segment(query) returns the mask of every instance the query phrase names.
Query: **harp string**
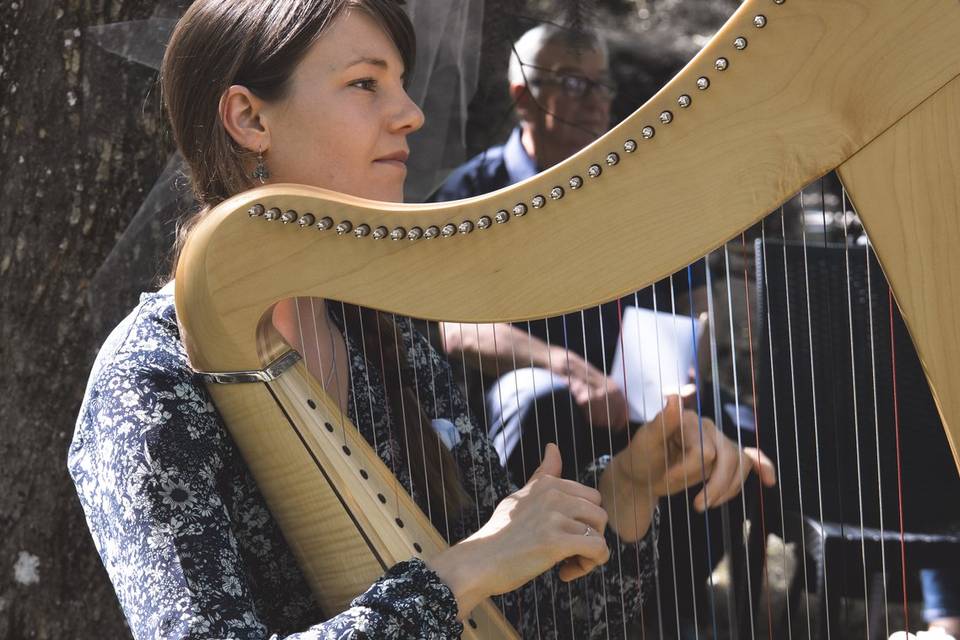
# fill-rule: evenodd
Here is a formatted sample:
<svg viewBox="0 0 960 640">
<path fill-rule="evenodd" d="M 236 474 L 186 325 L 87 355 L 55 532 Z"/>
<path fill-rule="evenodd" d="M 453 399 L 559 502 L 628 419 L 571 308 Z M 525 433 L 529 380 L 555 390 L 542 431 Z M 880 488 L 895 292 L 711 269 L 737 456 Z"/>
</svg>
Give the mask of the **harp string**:
<svg viewBox="0 0 960 640">
<path fill-rule="evenodd" d="M 418 370 L 416 359 L 414 339 L 411 334 L 410 349 L 406 355 L 408 361 L 411 355 L 415 359 L 410 368 L 414 384 L 414 396 L 418 402 L 421 396 Z M 423 416 L 423 412 L 421 407 L 417 407 L 416 415 L 417 417 L 417 425 L 420 435 L 421 460 L 426 464 L 426 439 L 424 431 Z M 430 487 L 430 476 L 426 469 L 421 469 L 425 482 L 425 501 L 427 505 L 428 519 L 434 523 L 433 514 Z M 408 327 L 412 327 L 412 318 L 407 318 L 408 322 Z"/>
<path fill-rule="evenodd" d="M 574 406 L 571 386 L 572 382 L 569 345 L 567 325 L 567 315 L 560 316 L 563 330 L 563 338 L 565 365 L 565 372 L 567 388 L 568 410 L 572 421 L 574 414 Z M 572 438 L 574 458 L 573 461 L 575 477 L 579 478 L 579 455 L 577 452 L 577 447 L 576 438 Z M 587 602 L 590 600 L 588 587 L 585 582 L 582 587 L 586 595 Z M 574 625 L 572 606 L 570 609 L 570 621 L 572 630 Z M 572 585 L 568 582 L 568 593 L 572 592 Z M 556 405 L 556 401 L 554 396 L 554 408 Z"/>
<path fill-rule="evenodd" d="M 539 401 L 540 395 L 536 388 L 536 379 L 534 375 L 531 376 L 534 398 L 533 407 L 535 414 L 535 421 L 537 438 L 538 454 L 538 459 L 542 463 L 543 448 L 544 446 L 541 439 L 541 433 L 539 413 Z M 535 366 L 533 355 L 533 343 L 531 325 L 529 321 L 526 321 L 527 346 L 529 365 L 532 373 Z M 549 581 L 548 585 L 550 589 L 551 599 L 551 612 L 554 630 L 558 628 L 557 622 L 556 603 L 556 592 L 554 583 Z M 551 388 L 550 393 L 553 394 L 553 373 L 550 369 L 550 380 Z M 554 411 L 554 430 L 557 431 L 556 417 Z M 549 346 L 549 337 L 546 342 Z M 549 359 L 549 347 L 547 351 Z"/>
<path fill-rule="evenodd" d="M 710 265 L 710 254 L 704 258 L 707 305 L 707 325 L 709 344 L 713 402 L 717 428 L 722 432 L 724 423 L 724 412 L 720 394 L 719 367 L 716 327 L 716 316 L 713 297 L 713 283 Z M 725 507 L 721 512 L 723 545 L 724 551 L 732 551 L 733 545 L 730 535 L 729 510 Z M 728 596 L 727 601 L 728 625 L 729 637 L 734 639 L 737 635 L 739 624 L 733 602 L 734 598 Z M 744 558 L 749 568 L 749 555 L 744 553 Z M 696 365 L 699 370 L 699 358 L 695 358 Z"/>
<path fill-rule="evenodd" d="M 563 334 L 563 341 L 565 352 L 565 363 L 567 375 L 567 381 L 568 389 L 571 389 L 572 381 L 572 369 L 570 359 L 570 346 L 568 329 L 567 324 L 568 316 L 562 316 Z M 579 457 L 574 448 L 574 465 L 575 477 L 579 477 L 580 473 L 579 468 Z M 574 415 L 574 406 L 572 393 L 568 393 L 568 399 L 569 409 L 571 417 Z M 574 439 L 574 447 L 576 447 L 576 439 Z"/>
<path fill-rule="evenodd" d="M 826 251 L 828 247 L 829 229 L 827 221 L 827 210 L 824 177 L 818 179 L 820 198 L 820 209 L 822 228 L 822 246 Z M 840 420 L 839 413 L 841 409 L 836 384 L 830 384 L 832 421 L 832 428 L 836 434 L 840 428 Z M 842 517 L 840 523 L 841 533 L 845 538 L 845 531 L 848 525 L 847 520 L 847 507 L 844 503 L 844 492 L 840 490 L 838 505 Z M 839 371 L 838 352 L 835 348 L 833 332 L 827 332 L 828 341 L 827 350 L 831 355 L 837 371 Z M 830 327 L 834 326 L 834 315 L 833 302 L 829 294 L 826 299 L 827 323 Z M 834 447 L 834 472 L 837 478 L 841 478 L 841 464 L 839 447 Z M 848 617 L 849 608 L 846 600 L 840 599 L 840 620 L 845 621 Z M 845 588 L 848 583 L 847 566 L 840 562 L 840 573 L 841 583 Z M 859 449 L 859 441 L 854 448 Z M 853 396 L 857 395 L 854 388 Z M 819 447 L 816 454 L 820 455 Z M 845 484 L 841 479 L 841 486 Z"/>
<path fill-rule="evenodd" d="M 384 403 L 385 409 L 390 406 L 389 399 L 389 391 L 387 387 L 387 380 L 386 367 L 383 346 L 383 338 L 381 326 L 382 319 L 379 311 L 374 312 L 377 325 L 377 335 L 378 357 L 381 375 L 381 382 L 384 393 Z M 390 467 L 394 477 L 393 481 L 395 510 L 399 513 L 399 499 L 400 483 L 397 479 L 397 472 L 395 454 L 400 448 L 393 428 L 387 429 L 388 435 L 388 443 L 391 451 L 390 460 Z"/>
<path fill-rule="evenodd" d="M 699 639 L 700 628 L 696 589 L 695 561 L 693 551 L 694 537 L 692 531 L 690 494 L 688 489 L 684 489 L 682 493 L 684 506 L 683 513 L 687 536 L 687 546 L 690 575 L 690 594 L 691 598 L 694 633 L 695 639 Z M 681 464 L 684 471 L 684 487 L 689 487 L 691 483 L 686 464 L 686 454 L 687 450 L 683 408 L 681 405 L 679 436 L 680 436 Z M 677 317 L 674 279 L 670 274 L 669 279 L 671 327 L 674 332 L 677 325 Z M 679 393 L 681 384 L 679 354 L 675 352 L 675 359 L 674 363 L 676 376 L 674 381 L 676 392 Z M 701 478 L 704 471 L 703 462 L 701 458 Z M 700 431 L 702 437 L 702 423 Z"/>
<path fill-rule="evenodd" d="M 361 336 L 360 344 L 364 362 L 366 365 L 364 368 L 364 379 L 369 413 L 371 417 L 374 415 L 373 400 L 373 393 L 370 380 L 369 366 L 370 362 L 367 351 L 366 338 L 366 332 L 363 321 L 363 314 L 358 312 L 358 318 Z M 379 453 L 379 448 L 377 440 L 377 431 L 374 427 L 372 431 L 374 451 Z"/>
<path fill-rule="evenodd" d="M 478 481 L 478 475 L 475 457 L 470 455 L 471 461 L 471 474 L 473 478 L 473 494 L 475 517 L 475 529 L 479 529 L 482 523 L 479 508 Z M 466 369 L 465 354 L 461 348 L 461 357 L 462 371 L 464 375 L 462 387 L 464 395 L 464 403 L 468 408 L 471 407 L 469 386 L 466 376 Z M 453 378 L 453 370 L 451 369 L 450 374 L 447 378 L 448 406 L 453 407 L 454 403 Z M 474 429 L 467 429 L 467 437 L 471 451 L 474 450 L 474 442 L 473 433 Z M 457 323 L 461 345 L 462 343 L 463 331 L 462 324 Z M 445 345 L 445 336 L 441 335 L 441 340 Z M 441 331 L 444 331 L 446 325 L 441 325 Z M 486 425 L 485 419 L 483 424 Z"/>
<path fill-rule="evenodd" d="M 604 325 L 603 310 L 601 306 L 596 306 L 600 335 L 601 359 L 603 364 L 604 384 L 604 396 L 606 415 L 606 431 L 608 439 L 608 450 L 611 456 L 614 452 L 612 416 L 611 412 L 609 384 L 606 382 L 609 376 L 604 331 Z M 616 550 L 618 577 L 623 584 L 623 567 L 621 550 L 619 544 Z M 627 637 L 627 615 L 621 615 L 624 637 Z M 625 603 L 623 597 L 623 591 L 621 590 L 619 596 L 621 612 L 626 612 Z M 618 496 L 616 474 L 612 474 L 612 485 L 614 494 Z M 613 503 L 614 518 L 619 521 L 616 502 Z"/>
<path fill-rule="evenodd" d="M 901 556 L 901 578 L 905 627 L 909 629 L 909 612 L 907 594 L 906 561 L 903 489 L 901 448 L 901 433 L 899 401 L 897 390 L 896 359 L 896 343 L 894 329 L 894 318 L 892 290 L 888 289 L 888 308 L 890 335 L 893 398 L 897 469 L 897 479 Z"/>
<path fill-rule="evenodd" d="M 519 390 L 519 373 L 517 363 L 516 350 L 517 330 L 514 325 L 509 325 L 510 337 L 509 341 L 511 353 L 512 373 L 514 380 L 515 389 Z M 541 637 L 542 633 L 540 626 L 539 603 L 539 597 L 536 580 L 532 580 L 532 587 L 534 594 L 533 602 L 537 633 L 537 638 Z M 525 479 L 529 477 L 526 468 L 526 457 L 524 449 L 524 438 L 521 431 L 519 439 L 522 472 Z M 514 393 L 517 413 L 516 417 L 519 421 L 521 414 L 520 393 Z M 535 421 L 535 427 L 539 438 L 539 423 Z M 536 409 L 536 403 L 534 403 L 534 409 Z M 501 409 L 501 417 L 504 413 Z"/>
<path fill-rule="evenodd" d="M 788 358 L 791 384 L 789 386 L 792 404 L 794 435 L 794 449 L 796 462 L 798 502 L 801 513 L 805 513 L 803 499 L 803 490 L 802 483 L 798 481 L 802 477 L 800 451 L 799 417 L 797 404 L 796 383 L 796 353 L 793 337 L 793 321 L 790 302 L 791 298 L 789 282 L 786 235 L 786 224 L 783 206 L 780 210 L 782 240 L 782 254 L 784 265 L 785 308 L 787 319 L 788 347 Z M 809 593 L 809 581 L 805 559 L 807 554 L 805 538 L 800 536 L 802 559 L 800 565 L 802 569 L 805 593 Z M 810 640 L 812 633 L 812 625 L 809 600 L 805 600 L 805 611 L 807 634 Z M 802 210 L 802 193 L 801 195 L 801 212 Z"/>
<path fill-rule="evenodd" d="M 734 329 L 733 314 L 734 309 L 732 292 L 733 288 L 730 268 L 729 249 L 726 243 L 723 248 L 728 326 L 730 341 L 732 384 L 736 421 L 736 429 L 738 446 L 742 446 L 742 440 L 740 434 L 740 390 L 736 348 L 736 334 Z M 749 610 L 750 638 L 755 640 L 756 636 L 754 606 L 752 600 L 748 598 Z M 740 490 L 739 497 L 743 514 L 748 513 L 744 492 Z M 753 593 L 751 571 L 746 571 L 748 593 Z"/>
<path fill-rule="evenodd" d="M 349 351 L 346 346 L 351 340 L 348 334 L 348 324 L 346 310 L 344 303 L 340 302 L 341 317 L 343 318 L 343 338 L 345 345 L 345 350 L 347 355 L 345 364 L 347 373 L 346 383 L 349 397 L 352 401 L 355 412 L 358 412 L 358 404 L 356 398 L 356 384 L 353 373 Z M 348 421 L 345 416 L 344 412 L 341 408 L 341 430 L 343 437 L 344 445 L 347 445 L 346 426 Z M 330 331 L 330 336 L 332 348 L 335 348 L 333 333 Z M 339 379 L 337 378 L 338 390 L 339 388 Z"/>
<path fill-rule="evenodd" d="M 534 401 L 532 407 L 534 414 L 534 421 L 537 440 L 537 458 L 542 464 L 543 449 L 543 445 L 541 437 L 541 429 L 538 402 Z M 531 326 L 529 320 L 526 323 L 526 334 L 528 358 L 529 362 L 523 366 L 529 366 L 531 370 L 536 366 L 533 360 L 532 345 Z M 536 385 L 536 377 L 531 375 L 531 385 L 534 399 L 539 399 L 539 394 Z M 521 459 L 523 467 L 523 473 L 524 477 L 528 477 L 528 473 L 526 467 L 525 457 L 521 450 Z M 516 358 L 515 343 L 511 340 L 512 354 L 516 368 Z M 515 383 L 519 383 L 518 377 L 520 372 L 515 368 L 514 371 L 515 379 Z M 520 411 L 520 398 L 517 394 L 518 412 Z M 521 445 L 523 442 L 523 438 L 521 438 Z"/>
<path fill-rule="evenodd" d="M 498 415 L 499 424 L 497 425 L 500 431 L 502 449 L 504 452 L 504 465 L 508 457 L 508 453 L 504 416 L 505 418 L 502 387 L 499 383 L 501 379 L 500 356 L 500 352 L 497 337 L 497 324 L 495 323 L 490 325 L 491 334 L 493 343 L 493 355 L 495 366 L 497 400 L 499 408 Z M 521 597 L 516 599 L 517 612 L 521 619 L 523 618 L 523 602 Z M 480 325 L 476 325 L 478 334 L 478 345 L 480 342 L 479 338 L 480 332 Z"/>
<path fill-rule="evenodd" d="M 429 366 L 430 378 L 431 382 L 430 387 L 432 396 L 434 411 L 434 419 L 437 420 L 441 418 L 439 406 L 437 399 L 436 388 L 437 384 L 433 364 L 433 358 L 428 355 L 427 360 Z M 445 500 L 443 500 L 443 513 L 445 528 L 445 538 L 448 545 L 451 544 L 450 524 L 448 508 Z M 440 465 L 440 478 L 442 495 L 446 496 L 446 484 L 443 465 Z M 440 438 L 436 438 L 438 460 L 442 458 L 443 453 L 442 448 L 444 445 Z M 426 336 L 428 344 L 432 344 L 430 327 L 430 323 L 426 323 Z M 452 481 L 456 482 L 458 478 L 453 478 Z"/>
<path fill-rule="evenodd" d="M 555 442 L 559 443 L 560 439 L 556 395 L 557 384 L 555 378 L 552 343 L 550 335 L 550 322 L 544 321 L 545 328 L 547 365 L 550 377 L 550 392 Z M 574 468 L 577 468 L 576 438 L 572 438 Z M 568 607 L 570 618 L 570 630 L 574 628 L 573 612 L 572 607 Z M 572 585 L 568 581 L 567 588 L 568 602 L 572 600 Z M 554 620 L 556 629 L 556 595 L 554 590 L 553 594 Z M 528 339 L 531 339 L 531 323 L 527 321 Z M 543 452 L 543 446 L 538 437 L 538 445 Z M 532 354 L 531 349 L 531 367 L 533 367 Z M 568 378 L 568 390 L 569 388 L 569 376 Z"/>
<path fill-rule="evenodd" d="M 626 446 L 627 450 L 631 449 L 632 438 L 630 420 L 629 385 L 627 379 L 627 368 L 625 365 L 622 372 L 624 401 L 626 406 L 627 415 L 626 436 L 627 442 Z M 618 341 L 621 353 L 625 353 L 625 349 L 623 337 L 623 322 L 622 299 L 617 299 L 617 323 L 619 330 Z M 641 637 L 645 639 L 646 635 L 646 623 L 643 606 L 640 610 L 640 623 Z M 638 502 L 635 483 L 631 488 L 631 493 L 634 503 Z M 639 530 L 639 515 L 635 510 L 634 515 L 634 524 L 635 530 Z M 641 570 L 639 558 L 639 554 L 635 553 L 637 561 L 637 576 L 641 575 Z M 650 494 L 649 471 L 647 476 L 648 496 L 648 501 L 652 503 L 652 498 Z M 629 456 L 632 478 L 633 476 L 633 456 Z M 641 346 L 638 341 L 637 348 L 639 357 Z M 637 360 L 642 363 L 642 357 Z M 657 602 L 659 610 L 659 596 Z"/>
<path fill-rule="evenodd" d="M 810 289 L 809 266 L 805 225 L 801 223 L 805 291 L 810 373 L 811 377 L 811 389 L 813 412 L 813 424 L 816 453 L 815 457 L 819 514 L 819 522 L 821 529 L 824 528 L 822 483 L 819 452 L 820 448 L 816 377 L 814 365 L 814 345 L 812 331 L 812 317 L 810 301 Z M 829 602 L 829 577 L 823 582 L 825 597 Z M 830 623 L 829 616 L 826 616 L 826 632 L 828 640 L 830 636 Z M 825 578 L 828 574 L 829 568 L 825 556 L 823 560 Z M 801 211 L 805 211 L 803 192 L 800 192 Z"/>
<path fill-rule="evenodd" d="M 663 619 L 660 565 L 658 561 L 654 566 L 655 588 L 656 608 L 659 637 L 664 637 L 664 624 Z M 639 375 L 641 380 L 645 379 L 643 368 L 643 359 L 642 354 L 643 346 L 639 340 L 637 345 L 640 365 Z M 641 392 L 641 407 L 645 418 L 649 422 L 646 403 L 646 395 Z M 652 504 L 653 499 L 650 474 L 648 469 L 647 477 L 648 497 Z M 640 335 L 639 315 L 635 315 L 636 335 Z M 635 306 L 639 308 L 639 292 L 634 292 L 633 296 Z M 659 536 L 656 531 L 653 542 L 655 548 L 659 548 Z M 655 286 L 651 285 L 652 296 L 655 296 Z M 624 376 L 627 376 L 627 368 L 624 366 Z M 628 429 L 628 442 L 631 435 Z M 637 555 L 639 573 L 639 554 L 638 557 Z M 678 604 L 675 599 L 675 609 Z M 621 346 L 622 344 L 622 332 L 621 334 Z"/>
<path fill-rule="evenodd" d="M 679 614 L 680 612 L 678 582 L 676 578 L 677 567 L 673 515 L 673 500 L 666 500 L 668 520 L 668 530 L 670 537 L 670 554 L 672 581 L 674 597 L 674 608 L 676 631 L 678 635 L 682 632 Z M 661 414 L 659 421 L 661 434 L 663 457 L 665 465 L 669 459 L 667 443 L 665 422 Z M 655 362 L 661 362 L 659 324 L 654 321 L 656 354 Z M 658 389 L 660 398 L 664 396 L 663 368 L 658 366 Z M 653 308 L 656 315 L 658 311 L 658 304 L 656 286 L 651 286 Z"/>
<path fill-rule="evenodd" d="M 703 517 L 705 525 L 705 543 L 707 555 L 708 595 L 710 606 L 713 637 L 719 638 L 714 588 L 712 538 L 710 530 L 709 513 L 710 502 L 707 492 L 706 469 L 704 454 L 703 413 L 700 392 L 700 382 L 698 348 L 697 322 L 695 315 L 693 292 L 692 266 L 687 266 L 687 276 L 688 300 L 690 312 L 690 322 L 691 340 L 693 347 L 694 377 L 694 383 L 696 398 L 696 409 L 698 421 L 698 430 L 700 441 L 700 450 L 701 476 L 704 480 L 704 510 Z M 678 379 L 681 374 L 679 365 L 677 369 Z M 678 380 L 678 391 L 680 388 L 680 381 Z"/>
<path fill-rule="evenodd" d="M 771 392 L 771 404 L 774 432 L 774 449 L 777 472 L 784 468 L 780 453 L 781 449 L 779 433 L 779 415 L 777 403 L 776 379 L 774 363 L 773 348 L 769 348 L 769 355 Z M 761 247 L 764 267 L 762 271 L 762 276 L 764 280 L 764 308 L 766 315 L 767 334 L 768 344 L 773 345 L 771 316 L 770 289 L 768 275 L 769 268 L 766 239 L 766 219 L 761 224 Z M 783 482 L 777 482 L 777 492 L 779 507 L 781 532 L 787 532 L 784 513 Z M 791 605 L 789 593 L 785 593 L 784 602 L 787 625 L 788 640 L 792 640 L 792 624 Z M 784 543 L 781 547 L 781 571 L 785 577 L 787 574 L 787 547 Z M 760 430 L 760 421 L 755 419 L 757 431 L 757 445 L 761 443 Z M 769 603 L 769 586 L 766 593 Z"/>
<path fill-rule="evenodd" d="M 747 344 L 749 348 L 749 356 L 753 422 L 757 447 L 759 450 L 760 430 L 757 408 L 759 400 L 757 392 L 756 377 L 756 365 L 753 346 L 754 340 L 752 326 L 751 298 L 749 288 L 749 277 L 747 263 L 743 264 L 744 296 L 747 325 Z M 771 604 L 769 575 L 767 562 L 763 562 L 763 590 L 766 607 L 769 637 L 773 638 L 773 620 Z M 768 533 L 766 521 L 763 486 L 758 477 L 757 486 L 759 504 L 762 547 L 765 551 L 767 547 Z M 743 449 L 741 422 L 741 417 L 738 413 L 737 420 L 737 425 L 738 448 Z M 746 254 L 746 240 L 745 233 L 741 233 L 741 246 Z M 741 491 L 744 503 L 746 490 L 744 486 Z M 742 465 L 744 459 L 740 456 L 738 464 Z M 739 477 L 743 478 L 742 469 L 738 469 L 741 473 Z"/>
<path fill-rule="evenodd" d="M 862 471 L 860 453 L 860 434 L 856 363 L 853 320 L 853 308 L 851 288 L 851 277 L 848 226 L 846 222 L 846 199 L 845 194 L 842 200 L 844 240 L 844 261 L 846 277 L 846 292 L 851 368 L 852 402 L 854 429 L 855 453 L 857 476 L 857 484 L 858 508 L 857 517 L 860 527 L 860 541 L 862 566 L 863 592 L 866 600 L 869 593 L 867 570 L 866 549 L 866 543 L 864 533 L 863 487 L 861 481 Z M 867 637 L 870 637 L 870 626 L 869 605 L 864 610 L 864 620 Z"/>
<path fill-rule="evenodd" d="M 397 325 L 396 314 L 390 313 L 393 330 L 393 336 L 398 382 L 398 392 L 401 408 L 401 422 L 404 438 L 404 446 L 408 477 L 409 487 L 409 493 L 413 496 L 413 473 L 410 452 L 410 447 L 404 395 L 403 391 L 402 370 L 400 358 L 400 342 L 399 333 Z M 399 501 L 396 508 L 399 512 Z"/>
<path fill-rule="evenodd" d="M 508 326 L 511 355 L 512 373 L 514 380 L 515 389 L 519 390 L 519 373 L 517 369 L 516 346 L 516 328 L 513 324 Z M 532 586 L 534 593 L 534 614 L 536 622 L 537 638 L 541 637 L 539 609 L 539 600 L 536 581 L 534 579 Z M 526 469 L 526 459 L 523 433 L 519 431 L 519 442 L 522 473 L 525 480 L 529 476 Z M 514 396 L 517 410 L 516 419 L 520 421 L 521 413 L 520 394 L 515 392 Z M 501 395 L 500 399 L 501 405 L 501 420 L 504 415 Z M 539 424 L 535 422 L 535 427 L 539 433 Z M 509 459 L 509 453 L 505 447 L 506 458 Z M 495 354 L 499 352 L 495 346 Z M 495 331 L 497 325 L 493 325 Z"/>
<path fill-rule="evenodd" d="M 886 525 L 883 508 L 883 488 L 880 457 L 880 443 L 879 418 L 877 395 L 876 351 L 875 346 L 873 298 L 870 256 L 870 245 L 868 241 L 865 245 L 865 270 L 867 281 L 867 294 L 871 364 L 871 372 L 870 379 L 871 383 L 875 433 L 879 521 L 881 540 L 884 540 L 884 529 Z M 887 582 L 886 545 L 880 544 L 883 602 L 885 633 L 889 638 L 890 630 Z"/>
</svg>

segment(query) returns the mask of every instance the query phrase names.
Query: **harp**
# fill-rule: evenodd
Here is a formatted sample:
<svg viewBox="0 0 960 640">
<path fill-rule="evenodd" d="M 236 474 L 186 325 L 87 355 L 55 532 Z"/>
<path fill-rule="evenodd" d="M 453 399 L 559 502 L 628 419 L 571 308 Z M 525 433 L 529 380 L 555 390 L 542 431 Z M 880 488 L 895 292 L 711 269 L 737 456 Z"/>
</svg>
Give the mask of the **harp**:
<svg viewBox="0 0 960 640">
<path fill-rule="evenodd" d="M 393 562 L 440 549 L 445 543 L 410 499 L 384 506 L 377 495 L 395 493 L 391 474 L 356 430 L 330 432 L 324 425 L 343 421 L 336 404 L 291 356 L 265 317 L 276 301 L 297 296 L 331 299 L 424 319 L 485 323 L 548 317 L 615 299 L 678 271 L 749 227 L 814 179 L 835 168 L 863 222 L 914 341 L 956 461 L 960 439 L 960 325 L 955 321 L 960 293 L 960 99 L 960 4 L 951 0 L 748 0 L 684 70 L 628 119 L 570 159 L 522 183 L 482 197 L 436 205 L 381 204 L 299 185 L 272 185 L 239 194 L 217 207 L 191 236 L 176 274 L 176 309 L 193 367 L 215 379 L 248 380 L 248 384 L 207 385 L 325 611 L 338 612 Z M 515 634 L 489 602 L 474 611 L 466 632 L 477 637 L 509 637 Z M 325 230 L 292 224 L 309 211 Z"/>
</svg>

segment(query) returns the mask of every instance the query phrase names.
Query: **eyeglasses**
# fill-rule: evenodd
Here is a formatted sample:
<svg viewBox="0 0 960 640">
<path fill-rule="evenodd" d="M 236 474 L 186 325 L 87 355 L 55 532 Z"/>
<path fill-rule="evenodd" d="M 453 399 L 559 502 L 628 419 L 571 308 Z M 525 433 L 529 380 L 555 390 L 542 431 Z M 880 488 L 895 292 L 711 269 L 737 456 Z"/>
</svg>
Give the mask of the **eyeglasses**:
<svg viewBox="0 0 960 640">
<path fill-rule="evenodd" d="M 540 73 L 527 78 L 528 84 L 535 86 L 551 85 L 559 86 L 563 94 L 569 98 L 582 99 L 592 92 L 600 99 L 609 100 L 615 95 L 617 87 L 611 78 L 605 77 L 599 80 L 594 80 L 578 74 L 560 72 L 547 68 L 521 62 L 522 67 L 530 68 L 542 73 L 548 74 L 553 77 L 541 77 Z"/>
</svg>

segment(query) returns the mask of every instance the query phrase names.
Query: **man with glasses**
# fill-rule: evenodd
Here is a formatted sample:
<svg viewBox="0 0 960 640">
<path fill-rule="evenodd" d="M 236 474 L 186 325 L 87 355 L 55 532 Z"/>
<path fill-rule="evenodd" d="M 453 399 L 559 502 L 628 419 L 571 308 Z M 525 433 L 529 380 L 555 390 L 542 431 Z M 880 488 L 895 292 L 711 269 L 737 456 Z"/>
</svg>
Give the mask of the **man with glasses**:
<svg viewBox="0 0 960 640">
<path fill-rule="evenodd" d="M 610 124 L 610 107 L 615 89 L 609 74 L 607 48 L 601 40 L 590 35 L 576 33 L 550 25 L 540 25 L 526 32 L 514 45 L 509 64 L 509 90 L 519 121 L 506 144 L 488 149 L 454 171 L 433 197 L 440 202 L 486 193 L 523 180 L 562 161 L 606 132 Z"/>
</svg>

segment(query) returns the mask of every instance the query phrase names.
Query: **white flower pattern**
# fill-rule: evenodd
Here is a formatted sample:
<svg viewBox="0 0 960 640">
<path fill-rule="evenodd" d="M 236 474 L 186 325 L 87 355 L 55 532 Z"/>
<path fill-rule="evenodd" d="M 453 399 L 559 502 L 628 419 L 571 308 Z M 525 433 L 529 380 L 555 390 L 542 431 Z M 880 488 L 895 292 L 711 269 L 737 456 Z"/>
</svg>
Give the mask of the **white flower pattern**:
<svg viewBox="0 0 960 640">
<path fill-rule="evenodd" d="M 319 610 L 290 550 L 202 384 L 189 368 L 176 323 L 171 287 L 142 297 L 140 305 L 109 336 L 93 368 L 67 461 L 93 537 L 135 638 L 281 638 L 319 640 L 346 638 L 435 639 L 458 637 L 462 631 L 452 593 L 420 560 L 397 563 L 341 613 L 331 618 Z M 634 572 L 596 571 L 567 587 L 551 571 L 517 591 L 494 599 L 525 638 L 620 638 L 627 628 L 604 621 L 622 619 L 621 609 L 638 612 L 643 588 L 652 586 L 657 518 L 647 536 L 637 544 L 623 544 L 608 532 L 612 553 Z M 476 503 L 456 519 L 434 514 L 437 527 L 452 543 L 472 533 L 489 517 L 497 503 L 514 489 L 484 432 L 469 415 L 447 364 L 407 320 L 396 321 L 420 382 L 421 405 L 430 416 L 456 428 L 453 450 L 464 487 Z M 330 305 L 332 318 L 344 331 L 351 356 L 350 416 L 404 486 L 410 487 L 405 456 L 396 436 L 377 367 L 369 366 L 334 305 Z M 606 460 L 600 459 L 581 480 L 593 485 Z"/>
</svg>

